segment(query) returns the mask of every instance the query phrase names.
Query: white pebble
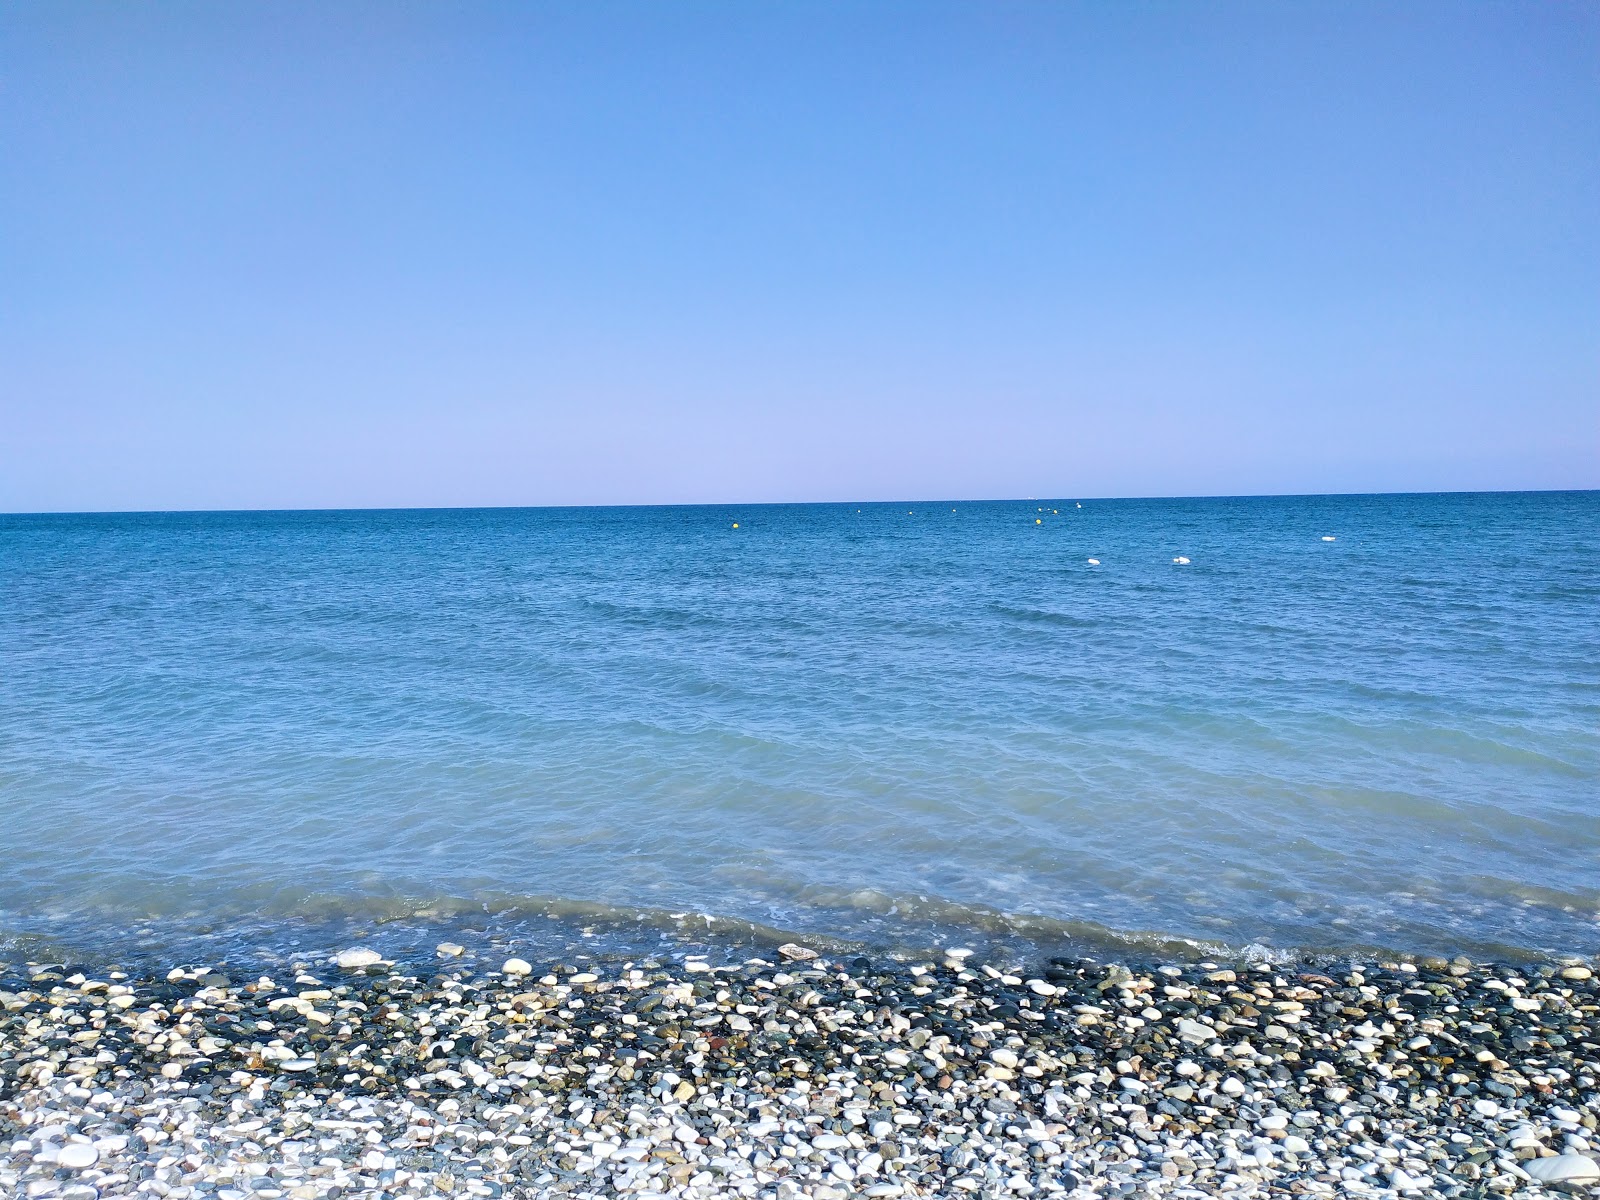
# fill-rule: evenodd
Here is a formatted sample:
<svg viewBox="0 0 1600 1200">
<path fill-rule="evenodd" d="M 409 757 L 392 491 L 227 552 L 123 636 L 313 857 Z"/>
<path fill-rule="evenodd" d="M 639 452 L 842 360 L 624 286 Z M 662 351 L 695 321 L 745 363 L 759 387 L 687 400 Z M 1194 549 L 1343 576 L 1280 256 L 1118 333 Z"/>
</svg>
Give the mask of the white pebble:
<svg viewBox="0 0 1600 1200">
<path fill-rule="evenodd" d="M 1520 1165 L 1533 1178 L 1544 1183 L 1592 1183 L 1600 1180 L 1600 1164 L 1585 1155 L 1572 1153 L 1548 1158 L 1530 1159 Z"/>
<path fill-rule="evenodd" d="M 513 957 L 505 961 L 501 969 L 503 974 L 520 976 L 530 974 L 533 968 L 528 962 L 522 959 Z"/>
<path fill-rule="evenodd" d="M 57 1155 L 56 1161 L 58 1166 L 79 1171 L 92 1166 L 98 1161 L 99 1155 L 97 1149 L 91 1144 L 74 1142 L 62 1146 Z"/>
</svg>

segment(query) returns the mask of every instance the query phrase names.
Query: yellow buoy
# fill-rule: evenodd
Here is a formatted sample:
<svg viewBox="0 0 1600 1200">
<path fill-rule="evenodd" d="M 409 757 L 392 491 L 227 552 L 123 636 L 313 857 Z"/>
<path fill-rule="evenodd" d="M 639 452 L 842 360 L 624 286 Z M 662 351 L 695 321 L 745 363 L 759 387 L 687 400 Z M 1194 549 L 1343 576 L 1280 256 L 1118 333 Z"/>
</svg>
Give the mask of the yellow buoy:
<svg viewBox="0 0 1600 1200">
<path fill-rule="evenodd" d="M 739 523 L 735 522 L 731 525 L 733 529 L 739 529 Z"/>
<path fill-rule="evenodd" d="M 1036 525 L 1042 525 L 1042 519 L 1038 518 L 1036 518 Z"/>
</svg>

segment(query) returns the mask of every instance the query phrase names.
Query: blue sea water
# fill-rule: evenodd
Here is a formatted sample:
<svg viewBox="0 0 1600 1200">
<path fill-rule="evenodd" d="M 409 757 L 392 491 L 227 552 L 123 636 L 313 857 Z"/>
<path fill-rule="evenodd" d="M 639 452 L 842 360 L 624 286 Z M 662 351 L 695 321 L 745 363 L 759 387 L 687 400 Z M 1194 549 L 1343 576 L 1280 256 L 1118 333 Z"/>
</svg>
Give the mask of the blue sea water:
<svg viewBox="0 0 1600 1200">
<path fill-rule="evenodd" d="M 1024 953 L 1062 946 L 1142 956 L 1298 952 L 1457 953 L 1493 957 L 1600 952 L 1600 492 L 1216 499 L 491 510 L 0 516 L 0 954 L 231 956 L 333 947 L 357 939 L 403 956 L 450 937 L 476 949 L 764 942 L 779 937 L 883 949 L 983 943 Z"/>
</svg>

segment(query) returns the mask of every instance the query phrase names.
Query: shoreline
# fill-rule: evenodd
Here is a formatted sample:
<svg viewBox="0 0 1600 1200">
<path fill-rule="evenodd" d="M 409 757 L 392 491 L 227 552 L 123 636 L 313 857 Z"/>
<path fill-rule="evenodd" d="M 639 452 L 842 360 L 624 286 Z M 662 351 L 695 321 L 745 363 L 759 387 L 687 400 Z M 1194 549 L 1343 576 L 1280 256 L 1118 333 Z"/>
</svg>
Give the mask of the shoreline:
<svg viewBox="0 0 1600 1200">
<path fill-rule="evenodd" d="M 1600 1184 L 1600 983 L 1591 964 L 1364 963 L 1120 964 L 1058 958 L 1032 978 L 954 950 L 922 962 L 822 956 L 797 945 L 747 961 L 504 962 L 491 972 L 466 965 L 446 943 L 434 975 L 382 962 L 373 950 L 305 958 L 265 976 L 183 967 L 164 974 L 85 973 L 35 964 L 0 967 L 0 1192 L 72 1200 L 131 1195 L 227 1200 L 434 1196 L 833 1199 L 860 1196 L 1534 1196 Z"/>
<path fill-rule="evenodd" d="M 548 961 L 618 962 L 646 957 L 736 959 L 769 953 L 785 942 L 800 943 L 841 960 L 863 955 L 906 962 L 937 956 L 945 945 L 960 945 L 1012 972 L 1036 968 L 1057 957 L 1098 961 L 1193 964 L 1206 961 L 1294 970 L 1390 961 L 1437 967 L 1457 956 L 1529 970 L 1579 961 L 1600 969 L 1600 944 L 1591 939 L 1559 947 L 1489 938 L 1396 943 L 1360 938 L 1277 943 L 1251 936 L 1230 939 L 1195 931 L 1161 930 L 995 910 L 966 909 L 953 920 L 949 911 L 872 914 L 823 906 L 782 918 L 544 898 L 532 903 L 452 897 L 384 906 L 325 908 L 306 914 L 204 915 L 195 912 L 153 914 L 65 913 L 48 916 L 0 909 L 0 961 L 75 963 L 84 971 L 165 972 L 172 963 L 219 963 L 222 970 L 273 973 L 299 961 L 313 962 L 350 945 L 368 946 L 407 968 L 427 972 L 441 938 L 464 946 L 459 966 L 488 970 L 513 953 Z"/>
</svg>

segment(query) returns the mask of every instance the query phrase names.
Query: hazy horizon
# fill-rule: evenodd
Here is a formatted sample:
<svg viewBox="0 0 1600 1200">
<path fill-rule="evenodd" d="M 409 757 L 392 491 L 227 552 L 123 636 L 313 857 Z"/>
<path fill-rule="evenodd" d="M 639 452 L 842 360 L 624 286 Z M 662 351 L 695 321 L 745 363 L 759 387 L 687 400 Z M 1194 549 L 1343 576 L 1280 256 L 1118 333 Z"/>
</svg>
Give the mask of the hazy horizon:
<svg viewBox="0 0 1600 1200">
<path fill-rule="evenodd" d="M 1600 488 L 1480 488 L 1370 492 L 1219 493 L 1152 495 L 1080 495 L 973 497 L 905 497 L 837 499 L 723 500 L 660 503 L 647 501 L 622 503 L 446 505 L 358 505 L 335 507 L 299 506 L 279 507 L 221 508 L 0 510 L 0 517 L 53 516 L 225 515 L 235 513 L 437 512 L 559 509 L 694 508 L 743 508 L 851 505 L 941 505 L 1029 503 L 1103 503 L 1172 500 L 1288 499 L 1409 497 L 1460 495 L 1579 494 L 1596 491 Z"/>
</svg>

